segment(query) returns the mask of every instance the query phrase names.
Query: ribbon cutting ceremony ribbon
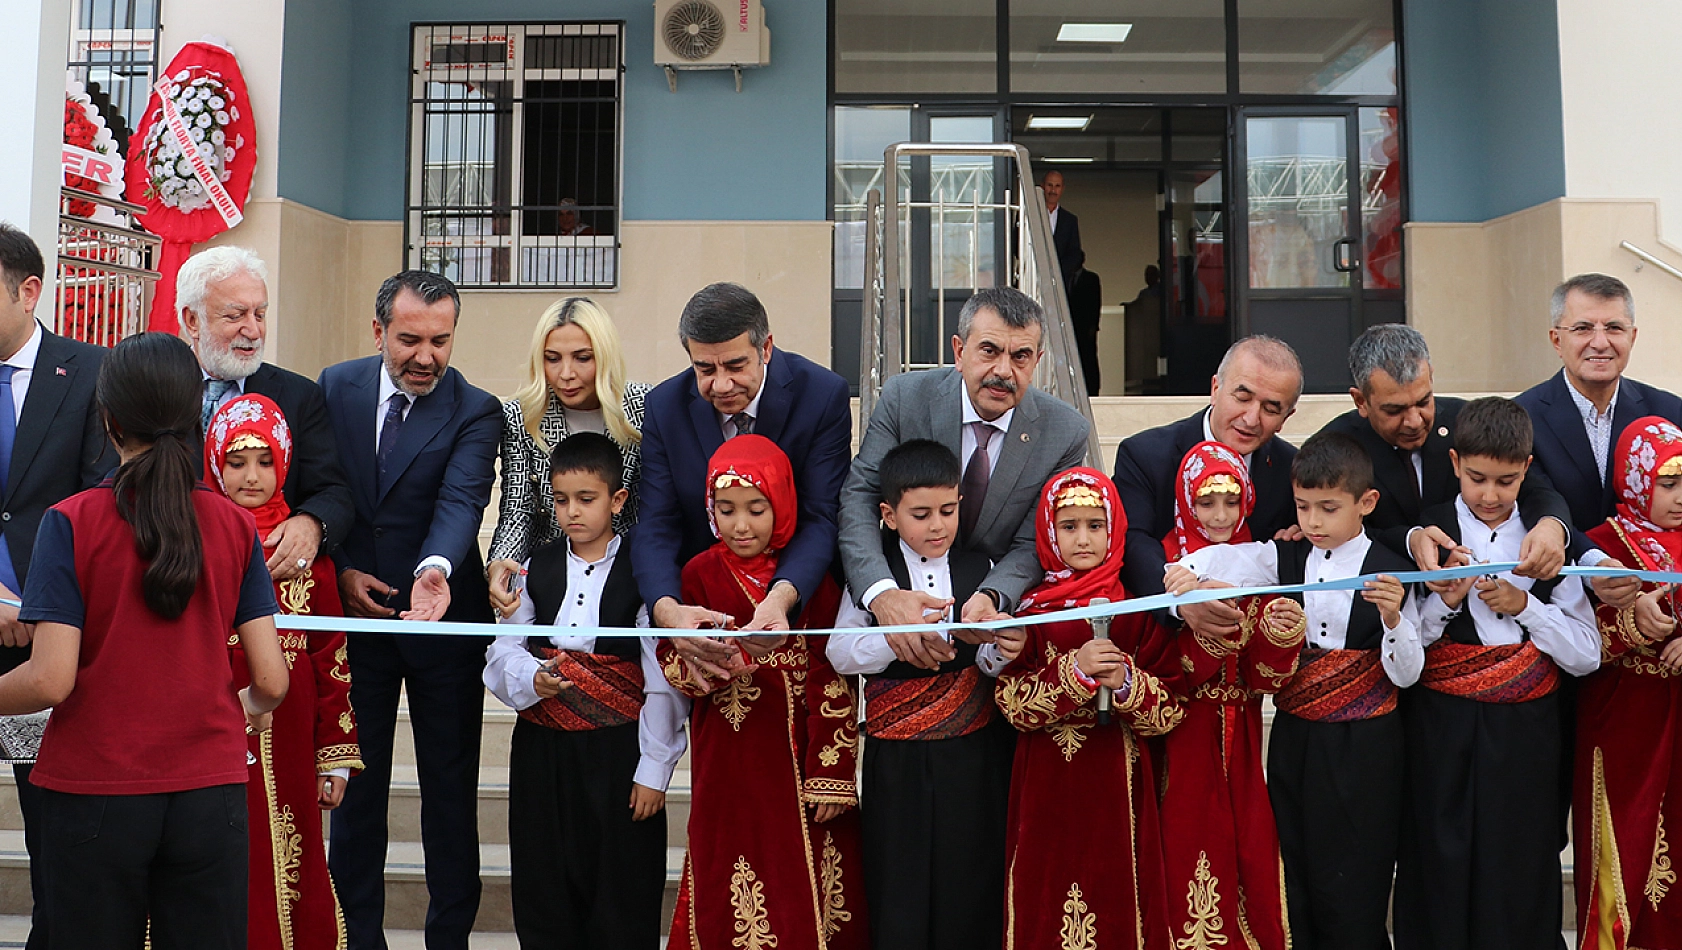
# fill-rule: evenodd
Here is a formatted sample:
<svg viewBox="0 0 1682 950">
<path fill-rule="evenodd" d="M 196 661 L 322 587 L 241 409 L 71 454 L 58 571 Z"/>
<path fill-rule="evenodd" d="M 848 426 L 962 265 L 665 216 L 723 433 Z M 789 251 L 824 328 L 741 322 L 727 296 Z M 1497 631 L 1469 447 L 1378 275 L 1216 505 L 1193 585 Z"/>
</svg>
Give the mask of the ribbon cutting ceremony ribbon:
<svg viewBox="0 0 1682 950">
<path fill-rule="evenodd" d="M 946 621 L 935 623 L 789 631 L 810 636 L 844 636 L 951 631 L 961 629 L 989 631 L 1138 613 L 1243 597 L 1363 589 L 1367 581 L 1390 575 L 1405 584 L 1458 579 L 1511 572 L 1518 562 L 1500 562 L 1458 566 L 1428 571 L 1384 572 L 1306 584 L 1192 590 L 1184 595 L 1160 594 L 1110 603 L 1037 614 L 1028 617 L 969 623 Z M 490 636 L 525 635 L 546 625 L 494 625 L 460 622 L 428 622 L 311 615 L 275 614 L 276 627 L 283 630 L 410 635 Z M 567 627 L 566 635 L 586 637 L 694 637 L 713 638 L 764 635 L 760 633 L 714 629 Z M 1634 577 L 1647 583 L 1682 584 L 1682 573 L 1618 568 L 1566 566 L 1559 574 L 1587 578 Z M 21 608 L 18 600 L 0 598 L 0 603 Z"/>
</svg>

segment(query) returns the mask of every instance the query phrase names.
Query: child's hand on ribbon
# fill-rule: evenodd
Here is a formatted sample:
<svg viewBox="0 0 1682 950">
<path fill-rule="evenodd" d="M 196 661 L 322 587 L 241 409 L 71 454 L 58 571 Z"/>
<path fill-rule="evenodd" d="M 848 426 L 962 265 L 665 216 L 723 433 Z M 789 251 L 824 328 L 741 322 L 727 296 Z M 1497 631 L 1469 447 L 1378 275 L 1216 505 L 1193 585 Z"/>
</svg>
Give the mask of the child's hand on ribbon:
<svg viewBox="0 0 1682 950">
<path fill-rule="evenodd" d="M 1400 611 L 1405 597 L 1405 588 L 1394 576 L 1382 575 L 1375 580 L 1367 581 L 1361 597 L 1379 609 L 1384 625 L 1387 629 L 1393 629 L 1400 623 L 1401 617 Z"/>
<path fill-rule="evenodd" d="M 1166 566 L 1164 577 L 1164 586 L 1167 593 L 1179 596 L 1197 588 L 1199 582 L 1197 575 L 1185 566 L 1175 563 Z"/>
<path fill-rule="evenodd" d="M 1523 612 L 1527 608 L 1530 596 L 1528 592 L 1517 588 L 1509 582 L 1495 577 L 1484 576 L 1476 579 L 1473 586 L 1479 591 L 1479 598 L 1495 613 L 1511 617 Z"/>
<path fill-rule="evenodd" d="M 1656 643 L 1669 638 L 1676 630 L 1677 622 L 1675 618 L 1668 615 L 1665 609 L 1669 591 L 1669 584 L 1641 595 L 1637 599 L 1634 606 L 1634 620 L 1638 632 L 1649 641 Z"/>
</svg>

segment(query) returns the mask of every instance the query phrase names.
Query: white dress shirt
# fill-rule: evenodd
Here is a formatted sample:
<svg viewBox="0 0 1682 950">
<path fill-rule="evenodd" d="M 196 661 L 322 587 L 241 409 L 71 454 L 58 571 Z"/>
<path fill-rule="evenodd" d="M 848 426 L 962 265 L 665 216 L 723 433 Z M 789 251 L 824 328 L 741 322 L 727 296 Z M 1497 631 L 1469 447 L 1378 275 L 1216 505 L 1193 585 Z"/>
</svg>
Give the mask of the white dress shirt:
<svg viewBox="0 0 1682 950">
<path fill-rule="evenodd" d="M 1208 545 L 1178 561 L 1203 579 L 1214 579 L 1241 587 L 1279 585 L 1278 548 L 1274 541 Z M 1416 597 L 1404 597 L 1399 622 L 1395 627 L 1385 626 L 1380 653 L 1381 665 L 1395 686 L 1406 688 L 1416 683 L 1424 665 L 1423 644 L 1419 630 L 1419 605 Z M 1347 649 L 1348 621 L 1358 592 L 1350 590 L 1308 592 L 1302 596 L 1307 623 L 1305 646 L 1328 650 Z M 1313 549 L 1305 566 L 1304 582 L 1310 584 L 1359 576 L 1372 542 L 1364 532 L 1332 549 Z"/>
<path fill-rule="evenodd" d="M 13 398 L 14 423 L 19 423 L 43 336 L 43 328 L 37 320 L 34 324 L 30 337 L 11 357 L 1 362 L 14 368 L 11 383 Z"/>
<path fill-rule="evenodd" d="M 641 754 L 634 778 L 637 785 L 664 792 L 667 788 L 674 768 L 688 746 L 683 726 L 690 712 L 690 701 L 669 685 L 655 656 L 656 637 L 641 637 L 640 642 L 645 701 L 637 723 Z M 536 624 L 535 606 L 523 586 L 518 606 L 512 617 L 499 621 L 507 632 L 500 632 L 487 649 L 483 681 L 488 689 L 509 707 L 522 711 L 540 701 L 533 679 L 543 663 L 526 648 L 526 638 L 537 630 L 515 631 L 511 628 Z M 599 626 L 602 593 L 619 550 L 620 538 L 614 537 L 602 559 L 590 563 L 573 553 L 568 541 L 566 598 L 553 625 L 538 625 L 552 632 L 548 638 L 556 649 L 586 653 L 595 652 L 596 637 L 566 633 L 570 628 Z M 638 612 L 636 624 L 640 630 L 650 627 L 646 607 Z M 522 565 L 522 577 L 530 561 Z"/>
<path fill-rule="evenodd" d="M 1602 483 L 1606 480 L 1609 451 L 1617 434 L 1612 426 L 1617 403 L 1618 390 L 1616 386 L 1604 414 L 1599 412 L 1592 401 L 1582 394 L 1567 380 L 1567 391 L 1580 414 Z"/>
<path fill-rule="evenodd" d="M 607 434 L 607 426 L 604 411 L 600 408 L 593 410 L 577 410 L 569 409 L 563 406 L 562 413 L 568 434 L 588 433 Z"/>
<path fill-rule="evenodd" d="M 1428 645 L 1441 638 L 1449 621 L 1463 610 L 1471 610 L 1479 640 L 1486 646 L 1521 643 L 1526 632 L 1537 647 L 1571 675 L 1583 676 L 1599 668 L 1600 642 L 1591 606 L 1578 577 L 1562 577 L 1546 604 L 1528 593 L 1526 609 L 1516 615 L 1497 614 L 1483 601 L 1474 587 L 1458 609 L 1450 610 L 1438 594 L 1430 594 L 1420 611 L 1423 642 Z M 1464 547 L 1469 548 L 1475 561 L 1488 562 L 1516 561 L 1524 533 L 1517 505 L 1503 524 L 1493 528 L 1481 522 L 1470 511 L 1462 498 L 1456 497 L 1455 507 Z M 1497 576 L 1527 593 L 1535 580 L 1504 572 Z"/>
<path fill-rule="evenodd" d="M 829 637 L 826 653 L 833 668 L 841 675 L 875 675 L 886 669 L 896 658 L 884 634 L 860 634 Z M 914 590 L 941 599 L 953 599 L 949 557 L 928 558 L 918 554 L 902 539 L 899 544 Z M 836 629 L 868 628 L 872 625 L 871 613 L 854 605 L 850 592 L 844 591 L 835 624 Z M 976 664 L 987 676 L 996 677 L 1006 664 L 994 644 L 983 644 L 978 648 Z M 959 603 L 954 609 L 962 610 Z"/>
</svg>

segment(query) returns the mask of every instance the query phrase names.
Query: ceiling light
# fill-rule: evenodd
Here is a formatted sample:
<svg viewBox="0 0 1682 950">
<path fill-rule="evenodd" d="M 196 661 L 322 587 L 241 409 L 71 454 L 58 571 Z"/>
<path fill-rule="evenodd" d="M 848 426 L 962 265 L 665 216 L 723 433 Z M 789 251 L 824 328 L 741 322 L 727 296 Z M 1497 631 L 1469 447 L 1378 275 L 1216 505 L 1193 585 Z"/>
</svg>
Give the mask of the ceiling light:
<svg viewBox="0 0 1682 950">
<path fill-rule="evenodd" d="M 1132 23 L 1063 23 L 1059 31 L 1056 41 L 1063 42 L 1107 43 L 1115 44 L 1125 42 L 1132 28 Z"/>
<path fill-rule="evenodd" d="M 1030 115 L 1026 125 L 1027 130 L 1086 130 L 1094 118 L 1094 115 L 1078 116 L 1040 116 Z"/>
<path fill-rule="evenodd" d="M 1097 161 L 1092 157 L 1054 157 L 1046 156 L 1039 159 L 1042 163 L 1065 164 L 1089 164 Z"/>
</svg>

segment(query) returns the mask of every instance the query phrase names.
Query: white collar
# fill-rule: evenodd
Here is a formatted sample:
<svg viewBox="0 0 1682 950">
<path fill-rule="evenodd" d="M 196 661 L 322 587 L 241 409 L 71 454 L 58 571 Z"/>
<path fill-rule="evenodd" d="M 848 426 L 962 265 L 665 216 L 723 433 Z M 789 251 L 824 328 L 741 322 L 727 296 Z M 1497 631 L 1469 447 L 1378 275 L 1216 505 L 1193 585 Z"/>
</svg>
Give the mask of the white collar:
<svg viewBox="0 0 1682 950">
<path fill-rule="evenodd" d="M 973 423 L 985 423 L 996 428 L 1001 432 L 1008 432 L 1014 414 L 1015 406 L 1003 413 L 996 419 L 989 422 L 981 417 L 974 407 L 969 396 L 966 385 L 964 385 L 960 375 L 960 391 L 962 411 L 962 425 L 967 426 Z"/>
<path fill-rule="evenodd" d="M 1455 499 L 1455 506 L 1458 518 L 1463 525 L 1474 525 L 1484 530 L 1499 534 L 1516 525 L 1522 530 L 1522 523 L 1520 517 L 1519 506 L 1515 503 L 1507 518 L 1500 524 L 1492 528 L 1471 512 L 1462 495 L 1457 495 Z"/>
<path fill-rule="evenodd" d="M 399 388 L 386 369 L 382 358 L 378 366 L 379 388 L 378 405 L 384 407 L 389 401 L 392 395 L 402 394 L 412 408 L 418 397 Z"/>
<path fill-rule="evenodd" d="M 588 567 L 605 563 L 612 560 L 618 553 L 622 538 L 616 534 L 611 538 L 603 556 L 595 561 L 587 561 L 573 551 L 571 539 L 567 538 L 567 554 L 569 565 L 580 567 Z"/>
<path fill-rule="evenodd" d="M 0 361 L 17 369 L 33 371 L 44 334 L 42 326 L 38 321 L 32 321 L 34 325 L 31 334 L 24 344 L 10 358 Z"/>
<path fill-rule="evenodd" d="M 1615 411 L 1618 397 L 1621 387 L 1621 377 L 1604 413 L 1598 412 L 1592 401 L 1577 390 L 1577 389 L 1566 376 L 1567 391 L 1585 421 L 1592 424 L 1605 420 L 1610 420 Z"/>
<path fill-rule="evenodd" d="M 1310 558 L 1345 567 L 1352 562 L 1357 565 L 1364 561 L 1366 555 L 1371 546 L 1371 542 L 1364 529 L 1354 537 L 1331 549 L 1315 548 Z"/>
<path fill-rule="evenodd" d="M 908 569 L 936 571 L 945 569 L 948 562 L 949 554 L 934 558 L 926 558 L 915 551 L 902 537 L 899 541 L 902 556 Z"/>
<path fill-rule="evenodd" d="M 1211 428 L 1212 406 L 1205 410 L 1202 419 L 1202 428 L 1205 441 L 1219 441 L 1214 435 Z M 1241 456 L 1242 459 L 1248 467 L 1253 453 L 1248 453 Z"/>
</svg>

